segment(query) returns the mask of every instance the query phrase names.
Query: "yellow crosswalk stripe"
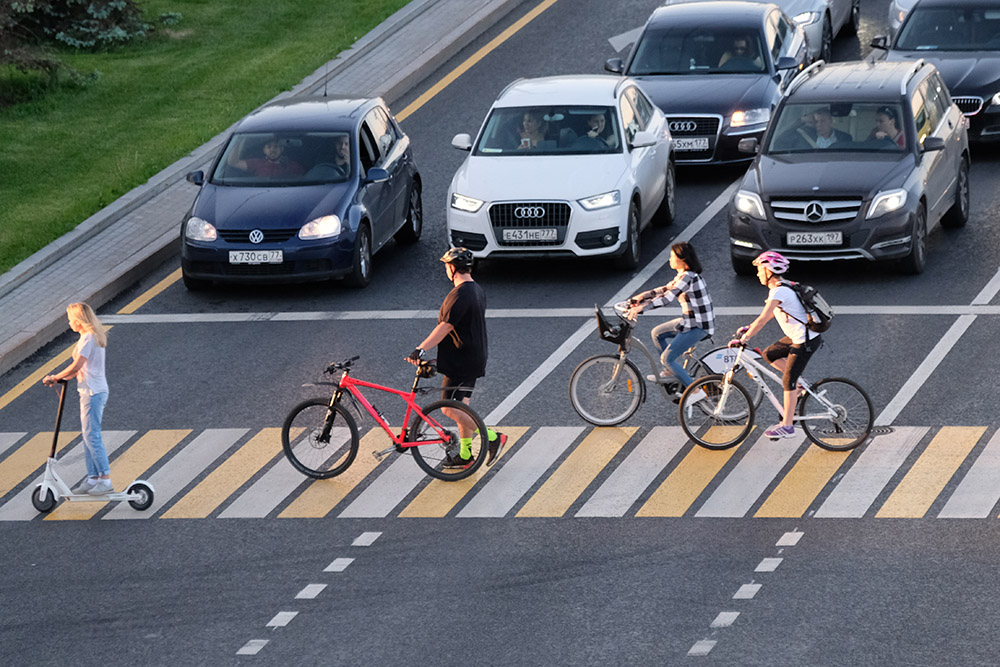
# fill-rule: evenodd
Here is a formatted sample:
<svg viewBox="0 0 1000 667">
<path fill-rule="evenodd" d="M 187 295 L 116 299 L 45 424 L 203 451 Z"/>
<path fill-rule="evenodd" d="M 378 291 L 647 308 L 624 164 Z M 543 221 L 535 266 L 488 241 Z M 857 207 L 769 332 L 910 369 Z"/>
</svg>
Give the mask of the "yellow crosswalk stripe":
<svg viewBox="0 0 1000 667">
<path fill-rule="evenodd" d="M 851 452 L 833 452 L 821 449 L 815 445 L 811 445 L 768 497 L 754 516 L 764 518 L 793 518 L 803 516 L 815 499 L 847 458 Z"/>
<path fill-rule="evenodd" d="M 465 479 L 454 482 L 446 482 L 442 480 L 434 479 L 399 513 L 398 517 L 420 517 L 424 518 L 439 517 L 445 517 L 476 485 L 486 474 L 491 468 L 482 465 L 474 474 Z M 500 459 L 506 456 L 514 445 L 527 431 L 528 427 L 510 427 L 504 426 L 503 431 L 508 437 L 507 444 L 500 454 Z M 494 465 L 500 463 L 498 458 Z"/>
<path fill-rule="evenodd" d="M 636 517 L 682 517 L 690 506 L 742 445 L 741 444 L 727 450 L 709 450 L 696 445 L 638 511 Z"/>
<path fill-rule="evenodd" d="M 50 453 L 53 432 L 41 432 L 34 436 L 0 463 L 0 498 L 6 494 L 44 465 Z M 57 453 L 61 451 L 80 434 L 76 431 L 60 431 L 57 446 Z"/>
<path fill-rule="evenodd" d="M 876 518 L 922 518 L 986 430 L 980 427 L 942 427 L 885 503 L 876 514 Z"/>
<path fill-rule="evenodd" d="M 188 429 L 179 430 L 150 430 L 111 463 L 111 479 L 117 491 L 124 491 L 127 485 L 140 476 L 165 455 L 175 446 L 192 432 Z M 87 520 L 96 515 L 108 503 L 98 502 L 64 502 L 44 519 L 46 520 Z"/>
<path fill-rule="evenodd" d="M 186 494 L 165 513 L 161 518 L 204 518 L 208 516 L 255 474 L 278 455 L 283 455 L 279 428 L 264 428 L 214 470 L 193 489 Z"/>
<path fill-rule="evenodd" d="M 313 481 L 294 501 L 279 514 L 279 518 L 320 518 L 325 516 L 381 463 L 371 455 L 372 450 L 382 450 L 390 446 L 392 442 L 389 437 L 381 428 L 377 426 L 361 438 L 357 457 L 348 469 L 340 475 L 330 479 Z"/>
<path fill-rule="evenodd" d="M 634 427 L 626 428 L 599 428 L 592 430 L 576 448 L 518 512 L 517 517 L 558 517 L 563 515 L 586 488 L 638 429 Z"/>
</svg>

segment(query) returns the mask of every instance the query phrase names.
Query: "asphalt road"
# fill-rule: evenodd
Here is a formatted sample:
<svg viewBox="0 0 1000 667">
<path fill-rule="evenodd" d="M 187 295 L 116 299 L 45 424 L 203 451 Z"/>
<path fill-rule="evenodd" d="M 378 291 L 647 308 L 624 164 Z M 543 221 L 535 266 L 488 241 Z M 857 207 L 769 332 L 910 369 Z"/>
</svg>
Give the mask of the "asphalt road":
<svg viewBox="0 0 1000 667">
<path fill-rule="evenodd" d="M 902 449 L 869 508 L 850 520 L 811 517 L 849 471 L 841 467 L 799 518 L 754 518 L 792 463 L 777 466 L 741 519 L 695 516 L 762 443 L 745 443 L 707 479 L 676 518 L 638 516 L 665 480 L 692 478 L 668 462 L 637 489 L 623 518 L 581 518 L 577 514 L 656 426 L 677 427 L 675 407 L 654 395 L 627 424 L 639 430 L 589 480 L 559 518 L 518 518 L 571 458 L 572 447 L 556 452 L 498 519 L 458 517 L 481 496 L 461 500 L 444 519 L 397 517 L 427 486 L 422 479 L 405 488 L 393 512 L 364 519 L 336 518 L 346 505 L 364 498 L 365 479 L 323 520 L 279 518 L 307 494 L 308 483 L 297 483 L 263 518 L 226 521 L 219 515 L 266 477 L 263 463 L 235 482 L 207 468 L 193 471 L 183 491 L 232 484 L 233 494 L 206 510 L 206 519 L 166 518 L 171 510 L 157 509 L 149 521 L 74 521 L 0 521 L 0 553 L 6 566 L 0 581 L 0 641 L 16 664 L 464 664 L 675 664 L 698 660 L 720 665 L 995 665 L 990 620 L 998 609 L 987 579 L 996 537 L 995 521 L 935 519 L 986 450 L 997 429 L 995 314 L 960 320 L 953 308 L 971 305 L 997 273 L 1000 238 L 995 232 L 1000 153 L 976 148 L 971 174 L 972 214 L 966 229 L 931 234 L 927 272 L 905 277 L 887 266 L 837 265 L 798 270 L 797 278 L 817 285 L 840 312 L 825 348 L 810 363 L 809 376 L 845 375 L 861 383 L 898 433 L 916 432 L 913 450 Z M 391 385 L 408 386 L 411 368 L 400 360 L 428 333 L 448 285 L 437 259 L 445 247 L 444 212 L 446 187 L 465 154 L 449 147 L 453 134 L 476 131 L 498 91 L 515 78 L 602 70 L 603 60 L 615 54 L 607 39 L 641 25 L 656 1 L 560 0 L 405 120 L 424 180 L 425 231 L 421 243 L 377 255 L 373 283 L 363 291 L 331 284 L 187 292 L 177 281 L 112 330 L 107 368 L 113 389 L 104 428 L 145 432 L 245 429 L 250 434 L 278 426 L 290 406 L 314 392 L 299 385 L 317 379 L 326 362 L 361 354 L 356 376 Z M 497 424 L 532 428 L 486 478 L 500 481 L 540 427 L 568 427 L 584 439 L 593 431 L 574 414 L 565 391 L 570 372 L 585 357 L 613 349 L 592 335 L 577 346 L 562 347 L 590 319 L 586 311 L 622 292 L 664 283 L 669 273 L 650 263 L 742 174 L 739 168 L 680 170 L 676 224 L 643 234 L 642 267 L 658 268 L 642 281 L 599 260 L 487 263 L 476 276 L 490 298 L 490 365 L 473 404 Z M 719 213 L 694 236 L 719 316 L 716 340 L 751 320 L 766 294 L 755 280 L 736 277 L 729 266 L 726 221 Z M 40 433 L 52 428 L 56 395 L 38 385 L 0 411 L 0 432 Z M 886 1 L 864 3 L 861 37 L 837 39 L 834 60 L 857 59 L 871 35 L 886 32 Z M 392 107 L 397 112 L 537 3 L 529 1 Z M 940 483 L 921 519 L 877 518 L 879 507 Z M 0 379 L 0 396 L 74 341 L 69 333 Z M 175 257 L 101 311 L 109 316 L 178 268 Z M 261 313 L 360 313 L 357 318 L 274 321 Z M 207 314 L 247 314 L 243 321 L 194 321 Z M 245 439 L 222 451 L 218 461 L 239 459 Z M 256 655 L 236 656 L 248 641 L 269 640 Z M 308 584 L 327 584 L 313 599 L 295 599 Z M 381 533 L 370 547 L 350 546 L 367 531 Z M 151 472 L 166 469 L 180 445 L 151 466 Z M 337 558 L 355 559 L 340 572 L 324 572 Z M 664 308 L 643 319 L 651 326 L 670 315 Z M 5 503 L 29 486 L 27 480 L 0 498 Z M 699 453 L 686 445 L 678 456 L 689 462 Z M 70 405 L 63 425 L 75 424 L 78 412 Z M 376 402 L 391 417 L 399 412 L 387 401 Z M 0 448 L 0 467 L 12 458 Z"/>
</svg>

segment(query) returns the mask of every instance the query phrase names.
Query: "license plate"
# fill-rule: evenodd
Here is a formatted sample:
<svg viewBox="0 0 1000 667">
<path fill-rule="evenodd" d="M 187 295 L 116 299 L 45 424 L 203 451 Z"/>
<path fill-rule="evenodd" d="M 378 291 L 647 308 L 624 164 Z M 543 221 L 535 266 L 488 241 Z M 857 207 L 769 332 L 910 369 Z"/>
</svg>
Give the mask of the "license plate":
<svg viewBox="0 0 1000 667">
<path fill-rule="evenodd" d="M 787 238 L 787 245 L 792 246 L 838 245 L 842 243 L 842 231 L 831 231 L 829 232 L 796 232 L 788 233 Z"/>
<path fill-rule="evenodd" d="M 554 228 L 540 228 L 538 229 L 503 229 L 503 241 L 557 241 L 557 230 Z"/>
<path fill-rule="evenodd" d="M 279 264 L 283 262 L 283 250 L 263 250 L 229 251 L 229 264 Z"/>
<path fill-rule="evenodd" d="M 674 149 L 680 151 L 686 151 L 709 150 L 709 138 L 705 137 L 698 137 L 696 138 L 674 138 L 673 143 Z"/>
</svg>

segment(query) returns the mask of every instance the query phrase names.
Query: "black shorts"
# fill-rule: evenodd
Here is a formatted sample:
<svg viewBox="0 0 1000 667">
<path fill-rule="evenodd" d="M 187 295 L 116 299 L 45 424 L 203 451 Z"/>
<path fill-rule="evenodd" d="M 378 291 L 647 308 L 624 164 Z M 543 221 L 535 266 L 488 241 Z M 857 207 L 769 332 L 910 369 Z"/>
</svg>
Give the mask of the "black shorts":
<svg viewBox="0 0 1000 667">
<path fill-rule="evenodd" d="M 442 399 L 462 401 L 466 399 L 471 399 L 472 391 L 477 383 L 475 378 L 470 379 L 452 378 L 442 374 Z"/>
<path fill-rule="evenodd" d="M 791 391 L 796 388 L 797 382 L 812 355 L 821 346 L 822 338 L 818 336 L 802 344 L 794 345 L 789 337 L 784 337 L 764 350 L 764 357 L 770 363 L 782 358 L 789 359 L 784 368 L 782 384 L 785 391 Z"/>
</svg>

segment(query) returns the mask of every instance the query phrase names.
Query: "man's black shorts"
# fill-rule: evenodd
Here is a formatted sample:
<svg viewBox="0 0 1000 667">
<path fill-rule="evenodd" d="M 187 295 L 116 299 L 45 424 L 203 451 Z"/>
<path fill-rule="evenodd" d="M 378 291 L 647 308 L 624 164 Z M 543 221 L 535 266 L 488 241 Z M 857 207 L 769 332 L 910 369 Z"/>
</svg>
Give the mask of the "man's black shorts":
<svg viewBox="0 0 1000 667">
<path fill-rule="evenodd" d="M 470 379 L 452 378 L 442 374 L 442 399 L 462 401 L 467 398 L 471 399 L 472 391 L 477 383 L 475 378 Z"/>
<path fill-rule="evenodd" d="M 796 388 L 797 382 L 812 355 L 821 345 L 822 341 L 821 337 L 817 336 L 800 345 L 793 345 L 790 337 L 784 337 L 764 350 L 764 357 L 769 363 L 782 358 L 788 359 L 784 369 L 782 382 L 784 390 L 791 391 Z"/>
</svg>

